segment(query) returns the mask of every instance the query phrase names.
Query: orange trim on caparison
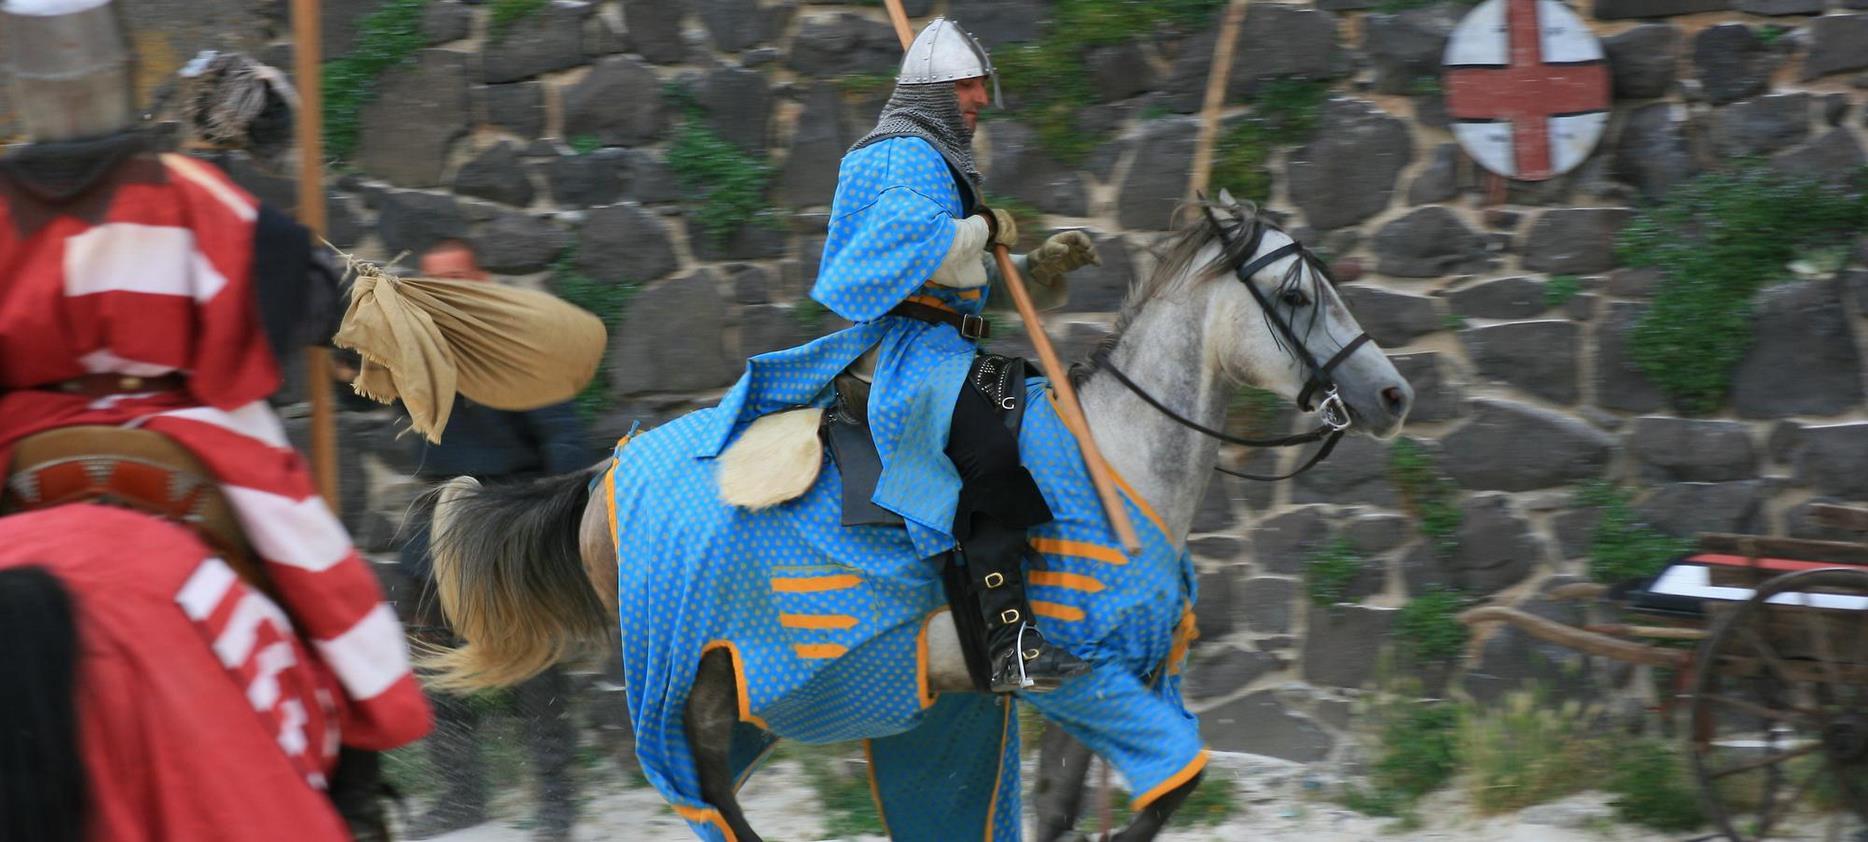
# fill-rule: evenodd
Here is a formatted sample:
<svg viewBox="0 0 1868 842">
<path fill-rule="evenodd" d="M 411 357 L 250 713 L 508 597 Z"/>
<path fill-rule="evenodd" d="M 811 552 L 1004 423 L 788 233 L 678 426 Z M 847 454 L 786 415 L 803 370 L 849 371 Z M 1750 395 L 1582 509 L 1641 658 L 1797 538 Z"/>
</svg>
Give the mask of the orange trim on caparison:
<svg viewBox="0 0 1868 842">
<path fill-rule="evenodd" d="M 1184 609 L 1184 613 L 1174 632 L 1173 642 L 1165 664 L 1165 674 L 1172 675 L 1179 674 L 1191 645 L 1199 636 L 1196 616 L 1191 603 L 1186 603 Z"/>
<path fill-rule="evenodd" d="M 923 710 L 930 708 L 939 694 L 931 691 L 929 685 L 931 665 L 929 654 L 929 630 L 935 617 L 950 610 L 946 605 L 928 613 L 924 618 L 917 636 L 916 646 L 917 656 L 917 684 L 918 698 Z"/>
<path fill-rule="evenodd" d="M 802 614 L 780 613 L 779 617 L 781 626 L 798 629 L 829 630 L 845 630 L 853 628 L 858 624 L 857 618 L 848 615 L 832 614 Z"/>
<path fill-rule="evenodd" d="M 613 457 L 611 463 L 606 473 L 602 486 L 606 494 L 607 521 L 612 544 L 620 560 L 620 547 L 615 483 L 618 464 Z"/>
<path fill-rule="evenodd" d="M 847 647 L 835 644 L 800 644 L 794 646 L 794 650 L 800 658 L 811 659 L 834 659 L 847 653 Z"/>
<path fill-rule="evenodd" d="M 783 593 L 807 593 L 846 589 L 856 587 L 862 583 L 862 577 L 854 574 L 837 574 L 839 575 L 803 577 L 778 577 L 770 580 L 773 591 Z"/>
<path fill-rule="evenodd" d="M 863 743 L 871 796 L 876 809 L 878 818 L 884 829 L 884 835 L 889 838 L 894 838 L 893 832 L 889 830 L 887 817 L 879 787 L 875 763 L 873 755 L 871 739 L 864 739 Z"/>
<path fill-rule="evenodd" d="M 1004 759 L 1005 752 L 1012 726 L 1011 717 L 1014 705 L 1009 699 L 1001 704 L 1003 710 L 1001 743 L 998 756 L 999 760 L 985 824 L 983 838 L 985 842 L 994 842 L 994 822 L 999 794 L 1005 766 Z"/>
<path fill-rule="evenodd" d="M 676 804 L 670 805 L 679 816 L 688 821 L 711 823 L 721 830 L 727 842 L 738 842 L 737 837 L 720 812 L 716 809 L 711 807 L 703 808 L 694 808 Z"/>
<path fill-rule="evenodd" d="M 1083 575 L 1048 571 L 1030 571 L 1026 577 L 1028 584 L 1054 587 L 1091 593 L 1101 592 L 1106 586 L 1095 578 Z"/>
<path fill-rule="evenodd" d="M 1031 545 L 1036 552 L 1043 554 L 1077 557 L 1118 566 L 1127 564 L 1129 560 L 1125 554 L 1118 549 L 1089 542 L 1040 537 L 1031 540 Z"/>
<path fill-rule="evenodd" d="M 702 656 L 715 649 L 725 649 L 729 654 L 735 678 L 739 720 L 766 730 L 771 730 L 766 722 L 752 713 L 747 679 L 743 667 L 743 660 L 736 646 L 732 641 L 723 639 L 709 642 L 703 646 Z"/>
<path fill-rule="evenodd" d="M 1138 813 L 1167 793 L 1184 784 L 1204 769 L 1209 759 L 1207 750 L 1202 749 L 1197 756 L 1178 772 L 1133 800 L 1131 807 L 1132 812 Z"/>
<path fill-rule="evenodd" d="M 1085 617 L 1085 612 L 1081 609 L 1074 606 L 1039 600 L 1030 600 L 1029 604 L 1034 614 L 1062 621 L 1082 621 Z"/>
</svg>

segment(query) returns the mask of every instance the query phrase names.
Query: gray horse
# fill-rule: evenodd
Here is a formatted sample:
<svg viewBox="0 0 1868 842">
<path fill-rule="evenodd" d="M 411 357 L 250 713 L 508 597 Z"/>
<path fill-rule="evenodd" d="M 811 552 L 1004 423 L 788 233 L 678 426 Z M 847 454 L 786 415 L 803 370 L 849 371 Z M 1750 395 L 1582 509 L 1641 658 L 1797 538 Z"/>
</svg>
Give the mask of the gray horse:
<svg viewBox="0 0 1868 842">
<path fill-rule="evenodd" d="M 1248 383 L 1317 410 L 1329 423 L 1313 439 L 1348 428 L 1385 438 L 1401 428 L 1413 392 L 1342 304 L 1320 262 L 1258 212 L 1222 196 L 1201 220 L 1183 226 L 1169 242 L 1152 277 L 1133 286 L 1114 334 L 1076 375 L 1085 416 L 1111 462 L 1172 544 L 1182 547 L 1219 456 L 1218 433 L 1238 384 Z M 608 500 L 590 490 L 599 468 L 519 486 L 481 486 L 461 479 L 441 490 L 435 516 L 435 568 L 443 608 L 466 645 L 431 659 L 443 685 L 464 689 L 512 685 L 561 660 L 600 651 L 614 639 L 618 615 L 619 559 Z M 701 656 L 685 702 L 684 733 L 708 812 L 722 839 L 756 842 L 734 794 L 743 777 L 730 759 L 735 728 L 748 719 L 731 652 L 716 648 Z M 949 614 L 935 613 L 925 622 L 923 674 L 898 677 L 939 694 L 973 692 Z M 1116 838 L 1128 842 L 1153 839 L 1200 778 L 1195 774 L 1155 794 Z M 1041 834 L 1047 841 L 1070 831 L 1079 799 L 1067 797 L 1047 803 Z M 1158 629 L 1164 644 L 1173 628 Z"/>
</svg>

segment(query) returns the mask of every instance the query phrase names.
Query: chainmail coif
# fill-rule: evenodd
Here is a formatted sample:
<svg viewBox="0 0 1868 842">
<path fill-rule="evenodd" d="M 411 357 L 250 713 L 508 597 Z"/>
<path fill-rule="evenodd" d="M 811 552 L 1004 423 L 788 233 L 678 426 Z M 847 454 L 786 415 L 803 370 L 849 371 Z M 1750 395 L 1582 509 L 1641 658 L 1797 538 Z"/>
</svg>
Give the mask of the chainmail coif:
<svg viewBox="0 0 1868 842">
<path fill-rule="evenodd" d="M 974 197 L 980 196 L 981 178 L 972 151 L 973 132 L 966 124 L 960 112 L 953 84 L 949 82 L 926 84 L 898 84 L 880 114 L 875 128 L 851 147 L 852 151 L 888 137 L 913 136 L 926 140 L 966 179 Z"/>
</svg>

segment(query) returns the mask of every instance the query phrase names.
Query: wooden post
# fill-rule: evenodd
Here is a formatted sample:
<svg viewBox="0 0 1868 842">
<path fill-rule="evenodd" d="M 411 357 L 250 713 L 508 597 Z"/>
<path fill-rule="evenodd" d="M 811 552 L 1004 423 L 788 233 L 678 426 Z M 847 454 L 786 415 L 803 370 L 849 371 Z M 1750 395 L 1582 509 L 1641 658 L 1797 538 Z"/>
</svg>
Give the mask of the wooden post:
<svg viewBox="0 0 1868 842">
<path fill-rule="evenodd" d="M 1068 375 L 1048 338 L 1033 302 L 1005 246 L 997 243 L 994 248 L 994 256 L 1004 284 L 1011 294 L 1023 323 L 1039 356 L 1042 368 L 1056 392 L 1062 419 L 1076 439 L 1093 483 L 1117 538 L 1129 554 L 1138 554 L 1141 549 L 1139 538 L 1122 499 L 1116 490 L 1113 475 L 1095 442 Z M 886 0 L 887 10 L 905 51 L 912 44 L 913 32 L 900 0 Z"/>
<path fill-rule="evenodd" d="M 1222 109 L 1233 63 L 1238 34 L 1249 0 L 1231 0 L 1223 18 L 1205 92 L 1201 123 L 1188 187 L 1185 197 L 1190 203 L 1208 188 L 1214 147 L 1218 133 L 1219 113 Z"/>
<path fill-rule="evenodd" d="M 314 243 L 321 242 L 326 230 L 326 213 L 322 180 L 322 113 L 320 20 L 318 0 L 292 0 L 291 19 L 294 43 L 295 77 L 300 106 L 296 126 L 300 159 L 298 220 L 312 232 Z M 312 406 L 310 446 L 312 471 L 319 493 L 334 511 L 339 507 L 336 452 L 336 432 L 329 348 L 318 345 L 305 351 L 307 389 Z"/>
</svg>

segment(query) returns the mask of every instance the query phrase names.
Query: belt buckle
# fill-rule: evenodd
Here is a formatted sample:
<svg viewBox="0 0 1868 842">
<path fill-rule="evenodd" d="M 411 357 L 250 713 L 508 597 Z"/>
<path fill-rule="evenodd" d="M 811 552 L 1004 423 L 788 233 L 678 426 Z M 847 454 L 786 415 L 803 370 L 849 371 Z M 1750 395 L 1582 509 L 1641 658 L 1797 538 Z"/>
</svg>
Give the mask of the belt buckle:
<svg viewBox="0 0 1868 842">
<path fill-rule="evenodd" d="M 971 340 L 978 340 L 988 336 L 989 324 L 983 317 L 973 314 L 960 314 L 960 320 L 959 331 L 963 338 Z"/>
</svg>

